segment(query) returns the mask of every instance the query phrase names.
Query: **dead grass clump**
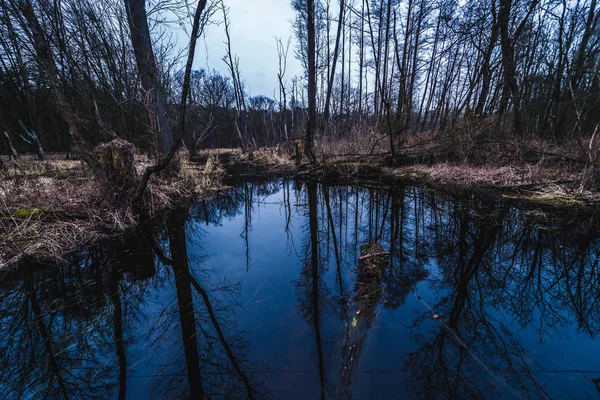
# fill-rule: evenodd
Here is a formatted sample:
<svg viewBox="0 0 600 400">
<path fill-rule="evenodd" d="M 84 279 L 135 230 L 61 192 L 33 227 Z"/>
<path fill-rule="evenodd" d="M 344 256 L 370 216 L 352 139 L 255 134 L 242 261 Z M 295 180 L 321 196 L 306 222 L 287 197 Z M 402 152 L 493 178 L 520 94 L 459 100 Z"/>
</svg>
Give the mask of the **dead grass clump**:
<svg viewBox="0 0 600 400">
<path fill-rule="evenodd" d="M 115 139 L 107 143 L 103 143 L 97 146 L 93 152 L 94 158 L 98 164 L 109 184 L 116 190 L 120 192 L 129 192 L 137 185 L 137 172 L 135 166 L 135 147 L 131 143 L 121 139 Z"/>
<path fill-rule="evenodd" d="M 20 177 L 8 180 L 0 180 L 0 250 L 0 269 L 16 265 L 25 260 L 39 262 L 50 260 L 61 260 L 64 255 L 104 237 L 122 233 L 136 225 L 136 220 L 130 206 L 124 205 L 116 207 L 107 197 L 105 189 L 95 180 L 90 177 L 54 178 L 44 177 L 26 178 Z"/>
<path fill-rule="evenodd" d="M 60 179 L 76 176 L 81 176 L 88 175 L 86 168 L 81 161 L 73 160 L 66 160 L 63 154 L 57 154 L 53 153 L 47 155 L 46 160 L 41 161 L 31 154 L 25 154 L 21 156 L 19 160 L 6 160 L 4 169 L 0 171 L 0 175 L 2 179 L 7 180 L 21 178 L 50 177 Z"/>
<path fill-rule="evenodd" d="M 269 165 L 293 165 L 291 156 L 293 152 L 291 147 L 288 152 L 287 149 L 282 145 L 278 145 L 274 148 L 260 149 L 254 152 L 254 158 L 255 162 L 262 164 Z"/>
<path fill-rule="evenodd" d="M 363 306 L 372 307 L 377 303 L 382 290 L 381 281 L 389 255 L 378 242 L 373 242 L 362 246 L 357 269 L 358 270 L 357 279 L 355 283 L 355 299 L 362 302 Z"/>
<path fill-rule="evenodd" d="M 63 221 L 46 222 L 45 219 L 19 219 L 4 215 L 0 220 L 0 231 L 3 237 L 0 241 L 0 270 L 15 266 L 25 260 L 32 262 L 40 262 L 48 260 L 61 260 L 64 255 L 90 244 L 106 236 L 94 226 L 93 221 L 73 221 L 69 222 Z"/>
</svg>

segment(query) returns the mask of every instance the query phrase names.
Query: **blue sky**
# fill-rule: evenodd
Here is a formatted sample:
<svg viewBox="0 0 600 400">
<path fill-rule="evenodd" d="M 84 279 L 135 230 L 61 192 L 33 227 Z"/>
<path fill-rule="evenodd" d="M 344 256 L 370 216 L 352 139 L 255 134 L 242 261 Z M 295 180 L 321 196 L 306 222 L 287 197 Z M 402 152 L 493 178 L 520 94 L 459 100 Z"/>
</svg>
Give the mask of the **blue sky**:
<svg viewBox="0 0 600 400">
<path fill-rule="evenodd" d="M 260 94 L 272 97 L 274 93 L 278 94 L 278 61 L 275 37 L 281 37 L 285 44 L 289 37 L 292 37 L 288 59 L 288 65 L 286 76 L 289 83 L 293 76 L 303 74 L 300 62 L 296 60 L 294 51 L 296 43 L 291 22 L 295 16 L 289 0 L 225 0 L 225 5 L 229 8 L 230 30 L 232 45 L 232 53 L 239 55 L 240 71 L 242 78 L 246 83 L 246 89 L 249 94 L 254 95 Z M 226 66 L 222 59 L 225 54 L 225 41 L 224 26 L 221 22 L 218 26 L 214 23 L 206 28 L 204 37 L 199 40 L 194 64 L 195 68 L 213 68 L 222 73 L 229 76 Z M 213 20 L 222 22 L 222 12 L 218 10 Z"/>
</svg>

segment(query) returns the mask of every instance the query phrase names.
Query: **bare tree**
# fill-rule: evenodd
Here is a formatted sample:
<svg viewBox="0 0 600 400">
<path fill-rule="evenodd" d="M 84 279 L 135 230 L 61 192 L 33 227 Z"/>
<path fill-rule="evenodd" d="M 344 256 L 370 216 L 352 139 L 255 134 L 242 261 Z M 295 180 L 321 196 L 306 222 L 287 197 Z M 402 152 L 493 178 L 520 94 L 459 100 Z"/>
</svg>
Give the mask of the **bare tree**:
<svg viewBox="0 0 600 400">
<path fill-rule="evenodd" d="M 331 96 L 334 82 L 336 66 L 339 52 L 339 48 L 340 38 L 342 34 L 344 16 L 345 8 L 345 0 L 340 0 L 340 7 L 338 17 L 338 23 L 335 44 L 328 82 L 326 98 L 324 112 L 324 123 L 326 127 L 329 122 L 329 117 Z"/>
<path fill-rule="evenodd" d="M 316 164 L 316 159 L 313 148 L 313 144 L 316 126 L 316 49 L 315 26 L 315 9 L 314 0 L 307 0 L 307 38 L 308 42 L 307 46 L 308 76 L 308 114 L 306 134 L 306 144 L 305 149 L 307 156 L 311 163 Z"/>
<path fill-rule="evenodd" d="M 104 176 L 98 164 L 91 158 L 79 133 L 78 126 L 78 117 L 73 111 L 67 100 L 61 84 L 58 79 L 56 65 L 50 44 L 34 10 L 30 0 L 19 0 L 18 6 L 31 31 L 37 57 L 53 90 L 55 102 L 58 110 L 62 118 L 69 125 L 69 134 L 75 151 L 94 171 L 96 176 L 100 177 Z"/>
<path fill-rule="evenodd" d="M 180 134 L 173 144 L 171 143 L 167 153 L 163 155 L 159 162 L 152 166 L 146 168 L 140 182 L 135 199 L 135 204 L 140 204 L 144 193 L 151 175 L 168 167 L 176 152 L 182 142 L 185 131 L 185 119 L 187 95 L 189 91 L 191 70 L 194 57 L 196 42 L 200 33 L 201 25 L 202 15 L 207 3 L 207 0 L 199 0 L 194 17 L 193 27 L 188 50 L 188 55 L 184 77 L 184 82 L 181 97 L 181 118 L 182 128 Z M 167 125 L 164 134 L 170 134 L 168 124 L 166 120 Z M 156 87 L 156 94 L 161 92 L 160 87 Z M 147 29 L 147 21 L 141 25 L 145 25 Z M 144 68 L 152 68 L 145 65 Z M 162 104 L 157 102 L 155 106 Z M 155 63 L 153 68 L 156 69 Z M 171 140 L 169 135 L 169 141 Z"/>
<path fill-rule="evenodd" d="M 282 121 L 285 140 L 288 141 L 287 116 L 287 101 L 286 86 L 284 79 L 287 67 L 287 60 L 291 39 L 289 37 L 285 48 L 280 38 L 276 38 L 276 42 L 278 55 L 278 65 L 279 69 L 278 71 L 279 93 L 279 106 L 280 112 L 283 113 Z"/>
</svg>

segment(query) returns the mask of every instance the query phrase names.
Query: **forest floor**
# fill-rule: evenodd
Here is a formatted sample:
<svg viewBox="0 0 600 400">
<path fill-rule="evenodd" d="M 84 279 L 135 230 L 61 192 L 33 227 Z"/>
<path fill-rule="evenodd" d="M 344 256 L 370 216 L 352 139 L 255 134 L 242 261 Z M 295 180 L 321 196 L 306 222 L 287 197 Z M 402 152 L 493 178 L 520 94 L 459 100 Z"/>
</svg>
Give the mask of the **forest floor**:
<svg viewBox="0 0 600 400">
<path fill-rule="evenodd" d="M 597 204 L 600 200 L 600 193 L 580 193 L 579 186 L 583 164 L 570 155 L 555 149 L 538 151 L 542 156 L 529 161 L 506 163 L 498 162 L 498 154 L 492 162 L 436 162 L 422 155 L 436 152 L 425 150 L 413 153 L 422 156 L 405 158 L 403 166 L 390 166 L 385 154 L 379 155 L 321 151 L 318 167 L 304 161 L 300 166 L 296 166 L 289 150 L 274 148 L 255 151 L 250 155 L 243 155 L 236 149 L 221 149 L 202 152 L 196 163 L 189 162 L 187 155 L 182 154 L 179 173 L 171 179 L 153 178 L 149 184 L 147 199 L 149 220 L 157 219 L 167 211 L 194 197 L 207 195 L 227 188 L 224 179 L 287 177 L 349 183 L 371 182 L 376 181 L 385 185 L 406 183 L 464 190 L 482 190 L 491 191 L 500 196 L 520 199 L 561 207 L 583 207 Z M 64 160 L 63 154 L 51 154 L 46 161 L 39 161 L 28 154 L 16 162 L 7 162 L 6 168 L 0 172 L 0 270 L 25 262 L 33 263 L 60 260 L 69 253 L 103 239 L 110 238 L 132 231 L 139 223 L 128 203 L 117 206 L 106 189 L 94 179 L 81 161 Z M 136 167 L 140 173 L 149 162 L 145 157 L 136 157 Z M 210 156 L 220 161 L 207 172 L 206 161 Z"/>
</svg>

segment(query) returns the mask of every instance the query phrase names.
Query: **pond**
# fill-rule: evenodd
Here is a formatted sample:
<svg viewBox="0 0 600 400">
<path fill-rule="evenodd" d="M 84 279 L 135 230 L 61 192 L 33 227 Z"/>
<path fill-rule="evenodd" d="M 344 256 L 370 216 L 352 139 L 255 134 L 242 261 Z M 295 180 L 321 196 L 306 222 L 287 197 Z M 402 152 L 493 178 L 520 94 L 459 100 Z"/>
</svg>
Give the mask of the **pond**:
<svg viewBox="0 0 600 400">
<path fill-rule="evenodd" d="M 489 196 L 466 193 L 460 195 L 414 187 L 326 186 L 318 182 L 278 181 L 239 184 L 228 191 L 176 211 L 157 226 L 139 231 L 136 236 L 88 248 L 56 265 L 28 265 L 0 280 L 0 397 L 4 399 L 36 398 L 199 398 L 204 394 L 210 398 L 342 399 L 595 398 L 600 397 L 600 341 L 595 339 L 600 331 L 600 278 L 598 229 L 592 218 L 582 212 L 556 213 Z"/>
</svg>

